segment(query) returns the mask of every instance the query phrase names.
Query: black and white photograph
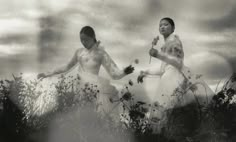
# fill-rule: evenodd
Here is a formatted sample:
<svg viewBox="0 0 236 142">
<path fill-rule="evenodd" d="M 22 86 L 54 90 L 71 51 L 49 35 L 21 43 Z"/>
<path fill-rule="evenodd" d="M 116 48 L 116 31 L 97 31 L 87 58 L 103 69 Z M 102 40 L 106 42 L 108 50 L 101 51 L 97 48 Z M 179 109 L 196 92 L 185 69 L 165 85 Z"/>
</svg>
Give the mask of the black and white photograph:
<svg viewBox="0 0 236 142">
<path fill-rule="evenodd" d="M 127 0 L 121 1 L 111 0 L 0 0 L 0 142 L 236 142 L 236 39 L 236 0 Z"/>
</svg>

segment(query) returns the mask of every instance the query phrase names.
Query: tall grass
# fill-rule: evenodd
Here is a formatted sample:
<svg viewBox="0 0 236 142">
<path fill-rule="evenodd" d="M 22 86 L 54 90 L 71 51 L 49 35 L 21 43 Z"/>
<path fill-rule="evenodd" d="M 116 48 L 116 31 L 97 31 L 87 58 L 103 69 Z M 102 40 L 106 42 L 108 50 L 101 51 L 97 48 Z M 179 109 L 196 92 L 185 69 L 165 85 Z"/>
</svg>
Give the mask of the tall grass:
<svg viewBox="0 0 236 142">
<path fill-rule="evenodd" d="M 4 127 L 15 129 L 14 135 L 23 135 L 26 140 L 33 131 L 41 131 L 50 128 L 53 124 L 53 133 L 61 131 L 68 135 L 67 139 L 85 141 L 109 141 L 113 140 L 120 141 L 165 141 L 207 142 L 211 141 L 216 142 L 227 142 L 236 140 L 234 133 L 236 129 L 236 118 L 235 114 L 236 108 L 236 74 L 233 74 L 217 94 L 205 105 L 201 104 L 196 100 L 189 104 L 176 107 L 167 111 L 165 121 L 165 125 L 159 133 L 153 133 L 153 122 L 150 118 L 150 110 L 152 110 L 153 104 L 149 104 L 141 101 L 135 101 L 134 94 L 128 90 L 135 84 L 130 80 L 121 92 L 121 98 L 115 100 L 111 99 L 109 100 L 117 106 L 122 105 L 123 109 L 119 116 L 119 121 L 118 123 L 113 120 L 109 111 L 102 115 L 98 110 L 99 105 L 97 102 L 98 96 L 101 93 L 96 84 L 81 84 L 79 76 L 75 78 L 69 77 L 71 81 L 66 81 L 68 78 L 62 76 L 58 82 L 52 85 L 56 90 L 48 93 L 46 89 L 43 93 L 39 88 L 42 87 L 38 81 L 39 80 L 29 81 L 24 80 L 21 76 L 15 77 L 11 80 L 0 80 L 0 93 L 3 112 L 1 122 L 7 121 Z M 177 94 L 183 95 L 184 92 L 176 91 Z M 194 90 L 191 86 L 186 88 Z M 15 99 L 11 100 L 13 94 Z"/>
</svg>

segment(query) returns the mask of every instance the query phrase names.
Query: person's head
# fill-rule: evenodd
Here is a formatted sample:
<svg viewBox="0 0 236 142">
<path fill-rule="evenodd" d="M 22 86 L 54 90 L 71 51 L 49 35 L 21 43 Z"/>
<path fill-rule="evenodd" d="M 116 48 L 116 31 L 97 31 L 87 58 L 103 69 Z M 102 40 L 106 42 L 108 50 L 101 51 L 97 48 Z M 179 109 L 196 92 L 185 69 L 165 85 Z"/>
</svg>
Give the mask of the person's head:
<svg viewBox="0 0 236 142">
<path fill-rule="evenodd" d="M 173 20 L 171 18 L 167 17 L 164 17 L 166 18 L 162 18 L 160 21 L 159 28 L 160 33 L 165 37 L 167 37 L 174 32 L 175 28 L 175 24 Z"/>
<path fill-rule="evenodd" d="M 84 46 L 84 47 L 88 49 L 92 48 L 95 43 L 97 42 L 95 33 L 92 27 L 88 26 L 86 26 L 82 28 L 80 32 L 80 38 L 81 42 Z"/>
</svg>

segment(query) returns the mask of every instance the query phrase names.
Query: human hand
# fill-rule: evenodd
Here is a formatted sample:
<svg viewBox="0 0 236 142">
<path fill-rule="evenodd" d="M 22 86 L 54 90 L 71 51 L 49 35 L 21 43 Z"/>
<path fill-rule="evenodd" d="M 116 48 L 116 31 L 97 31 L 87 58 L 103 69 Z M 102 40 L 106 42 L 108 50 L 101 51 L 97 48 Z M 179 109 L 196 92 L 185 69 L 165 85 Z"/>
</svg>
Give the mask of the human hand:
<svg viewBox="0 0 236 142">
<path fill-rule="evenodd" d="M 153 39 L 152 44 L 153 46 L 156 45 L 159 39 L 159 36 L 157 36 L 157 37 Z"/>
<path fill-rule="evenodd" d="M 143 83 L 143 78 L 146 76 L 143 71 L 141 71 L 139 77 L 138 75 L 137 82 L 139 83 Z"/>
<path fill-rule="evenodd" d="M 159 39 L 159 36 L 158 36 L 154 38 L 152 42 L 152 46 L 151 49 L 153 49 L 153 48 L 157 43 Z M 152 56 L 149 51 L 150 56 L 149 65 L 151 62 L 151 58 Z M 155 56 L 154 55 L 154 57 L 155 57 Z"/>
<path fill-rule="evenodd" d="M 153 48 L 152 47 L 149 51 L 149 55 L 155 57 L 157 57 L 158 53 L 158 50 L 157 50 Z"/>
<path fill-rule="evenodd" d="M 130 65 L 124 69 L 124 73 L 126 74 L 130 74 L 133 73 L 134 69 L 135 68 L 131 65 Z"/>
<path fill-rule="evenodd" d="M 38 79 L 43 79 L 47 77 L 45 73 L 39 73 L 37 76 Z"/>
</svg>

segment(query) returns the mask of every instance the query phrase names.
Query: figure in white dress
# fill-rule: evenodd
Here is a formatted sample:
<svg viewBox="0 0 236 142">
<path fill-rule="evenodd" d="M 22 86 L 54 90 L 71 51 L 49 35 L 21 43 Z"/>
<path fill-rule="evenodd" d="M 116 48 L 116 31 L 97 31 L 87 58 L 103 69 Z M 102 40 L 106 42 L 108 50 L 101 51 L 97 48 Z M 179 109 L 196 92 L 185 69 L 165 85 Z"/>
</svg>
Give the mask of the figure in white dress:
<svg viewBox="0 0 236 142">
<path fill-rule="evenodd" d="M 160 51 L 153 48 L 149 51 L 150 56 L 154 57 L 162 61 L 161 65 L 160 70 L 152 71 L 149 70 L 141 71 L 138 78 L 138 82 L 143 82 L 143 78 L 149 75 L 155 75 L 160 76 L 160 84 L 158 87 L 157 92 L 154 98 L 153 103 L 154 113 L 151 109 L 151 118 L 155 119 L 156 122 L 160 123 L 165 119 L 165 111 L 173 108 L 178 107 L 185 105 L 198 98 L 200 98 L 197 101 L 202 104 L 207 102 L 214 93 L 209 87 L 209 86 L 205 84 L 200 75 L 196 75 L 191 72 L 184 64 L 184 53 L 182 43 L 178 36 L 174 34 L 175 26 L 174 21 L 170 18 L 165 18 L 161 19 L 159 27 L 159 31 L 163 36 L 165 42 Z M 153 43 L 157 42 L 158 39 L 154 39 Z"/>
<path fill-rule="evenodd" d="M 102 104 L 101 105 L 98 109 L 100 109 L 98 111 L 102 113 L 108 113 L 112 111 L 114 103 L 113 105 L 110 101 L 111 96 L 112 97 L 117 97 L 117 91 L 115 87 L 110 84 L 109 80 L 106 79 L 98 76 L 101 65 L 102 65 L 112 78 L 113 79 L 117 80 L 122 78 L 127 75 L 133 72 L 134 68 L 130 65 L 126 67 L 122 70 L 120 70 L 116 64 L 104 49 L 100 46 L 100 42 L 96 40 L 95 32 L 94 32 L 93 28 L 89 26 L 86 26 L 81 29 L 80 34 L 80 38 L 81 42 L 85 48 L 80 48 L 76 50 L 74 55 L 70 62 L 66 65 L 54 71 L 46 73 L 42 73 L 38 74 L 38 78 L 40 79 L 50 77 L 54 75 L 64 73 L 68 71 L 78 64 L 79 64 L 78 71 L 79 76 L 82 84 L 90 83 L 91 84 L 97 85 L 100 92 L 98 96 L 98 102 Z"/>
</svg>

